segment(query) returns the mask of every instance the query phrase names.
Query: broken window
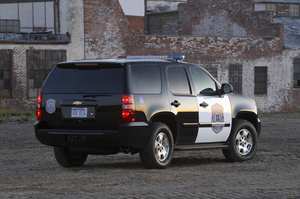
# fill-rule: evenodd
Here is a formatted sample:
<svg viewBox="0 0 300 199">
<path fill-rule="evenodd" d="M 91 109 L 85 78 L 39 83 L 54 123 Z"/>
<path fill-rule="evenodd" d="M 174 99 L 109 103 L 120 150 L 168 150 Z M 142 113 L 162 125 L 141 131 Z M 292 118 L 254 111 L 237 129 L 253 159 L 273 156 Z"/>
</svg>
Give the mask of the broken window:
<svg viewBox="0 0 300 199">
<path fill-rule="evenodd" d="M 294 61 L 294 88 L 300 88 L 300 58 L 295 58 Z"/>
<path fill-rule="evenodd" d="M 266 94 L 267 92 L 267 67 L 255 67 L 254 70 L 254 85 L 255 83 L 254 89 L 254 93 L 257 94 Z"/>
<path fill-rule="evenodd" d="M 295 5 L 291 4 L 290 6 L 289 4 L 289 12 L 290 16 L 299 16 L 299 5 Z"/>
<path fill-rule="evenodd" d="M 46 78 L 55 65 L 59 62 L 62 62 L 66 60 L 66 51 L 64 50 L 28 50 L 27 52 L 28 66 L 27 65 L 28 71 L 28 96 L 31 97 L 37 97 L 39 94 L 42 86 Z"/>
<path fill-rule="evenodd" d="M 12 61 L 12 50 L 0 50 L 0 98 L 11 98 L 12 96 L 12 66 L 13 62 Z"/>
<path fill-rule="evenodd" d="M 58 14 L 58 5 L 52 0 L 30 0 L 32 1 L 16 0 L 4 1 L 0 0 L 0 17 L 1 23 L 0 21 L 1 32 L 31 32 L 35 31 L 59 33 L 58 29 L 57 31 L 59 17 Z M 7 25 L 2 25 L 2 23 L 5 24 Z"/>
<path fill-rule="evenodd" d="M 276 4 L 266 4 L 266 10 L 269 10 L 273 12 L 273 15 L 276 15 Z"/>
<path fill-rule="evenodd" d="M 233 87 L 234 93 L 241 94 L 242 94 L 242 85 L 243 73 L 242 75 L 243 70 L 242 65 L 236 64 L 230 64 L 229 67 L 229 82 Z"/>
</svg>

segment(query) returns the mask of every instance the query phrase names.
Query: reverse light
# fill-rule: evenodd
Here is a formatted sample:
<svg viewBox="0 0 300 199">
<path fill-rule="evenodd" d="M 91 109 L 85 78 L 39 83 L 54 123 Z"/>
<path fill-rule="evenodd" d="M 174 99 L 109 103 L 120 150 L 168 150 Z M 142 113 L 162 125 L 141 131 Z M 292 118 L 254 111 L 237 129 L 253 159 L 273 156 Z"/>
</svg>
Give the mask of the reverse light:
<svg viewBox="0 0 300 199">
<path fill-rule="evenodd" d="M 170 59 L 181 60 L 181 61 L 185 59 L 185 56 L 183 55 L 155 55 L 153 56 L 120 56 L 117 58 L 123 58 L 127 59 L 125 58 L 132 59 Z"/>
<path fill-rule="evenodd" d="M 122 95 L 122 121 L 125 122 L 135 122 L 136 118 L 135 111 L 134 99 L 132 94 Z"/>
<path fill-rule="evenodd" d="M 37 120 L 40 121 L 41 121 L 41 109 L 42 95 L 39 95 L 37 99 L 37 103 L 36 110 Z"/>
</svg>

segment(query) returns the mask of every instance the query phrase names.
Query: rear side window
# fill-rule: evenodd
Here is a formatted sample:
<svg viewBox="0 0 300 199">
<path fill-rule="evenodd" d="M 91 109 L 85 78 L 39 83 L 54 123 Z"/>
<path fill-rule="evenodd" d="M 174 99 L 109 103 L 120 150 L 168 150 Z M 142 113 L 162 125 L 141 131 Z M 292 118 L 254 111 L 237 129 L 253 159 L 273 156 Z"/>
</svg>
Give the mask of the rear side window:
<svg viewBox="0 0 300 199">
<path fill-rule="evenodd" d="M 138 94 L 160 94 L 161 92 L 161 78 L 160 69 L 158 65 L 156 64 L 132 64 L 131 67 L 133 93 Z"/>
<path fill-rule="evenodd" d="M 105 93 L 110 94 L 117 93 L 122 93 L 123 68 L 90 68 L 84 69 L 84 67 L 80 68 L 62 68 L 56 67 L 51 73 L 46 82 L 43 89 L 43 93 Z"/>
<path fill-rule="evenodd" d="M 182 67 L 169 67 L 167 70 L 169 87 L 170 91 L 174 94 L 183 95 L 187 95 L 191 94 L 189 83 L 185 69 Z"/>
</svg>

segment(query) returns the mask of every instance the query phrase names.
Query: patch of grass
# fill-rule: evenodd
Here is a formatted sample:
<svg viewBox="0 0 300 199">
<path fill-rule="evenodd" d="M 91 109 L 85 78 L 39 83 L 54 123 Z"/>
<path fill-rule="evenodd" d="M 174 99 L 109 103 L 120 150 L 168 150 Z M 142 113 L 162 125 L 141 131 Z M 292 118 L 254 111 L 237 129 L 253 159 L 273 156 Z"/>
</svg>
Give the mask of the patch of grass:
<svg viewBox="0 0 300 199">
<path fill-rule="evenodd" d="M 0 118 L 3 119 L 7 119 L 12 117 L 16 117 L 20 119 L 36 119 L 36 117 L 35 112 L 31 112 L 19 111 L 20 112 L 14 111 L 9 109 L 4 111 L 3 109 L 0 109 Z"/>
</svg>

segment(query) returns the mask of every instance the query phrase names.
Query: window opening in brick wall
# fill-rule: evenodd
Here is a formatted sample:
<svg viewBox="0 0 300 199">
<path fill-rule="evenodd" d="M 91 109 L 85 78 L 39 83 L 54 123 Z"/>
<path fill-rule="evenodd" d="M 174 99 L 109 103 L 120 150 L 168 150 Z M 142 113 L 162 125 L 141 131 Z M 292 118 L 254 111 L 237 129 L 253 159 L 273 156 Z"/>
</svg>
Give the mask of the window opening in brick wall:
<svg viewBox="0 0 300 199">
<path fill-rule="evenodd" d="M 300 88 L 300 58 L 295 58 L 294 61 L 294 88 Z"/>
<path fill-rule="evenodd" d="M 257 94 L 266 94 L 267 92 L 267 67 L 255 67 L 254 70 L 254 84 L 255 82 L 254 93 Z"/>
<path fill-rule="evenodd" d="M 218 78 L 218 65 L 216 64 L 202 64 L 200 65 L 204 68 L 216 79 Z"/>
<path fill-rule="evenodd" d="M 234 93 L 241 94 L 242 94 L 242 85 L 243 73 L 242 75 L 243 70 L 242 65 L 234 64 L 230 64 L 229 67 L 229 82 L 233 87 Z"/>
<path fill-rule="evenodd" d="M 292 16 L 299 16 L 299 5 L 289 5 L 289 15 Z"/>
<path fill-rule="evenodd" d="M 273 15 L 276 15 L 276 4 L 266 4 L 266 10 L 268 10 L 273 11 Z"/>
<path fill-rule="evenodd" d="M 28 50 L 27 58 L 28 60 L 28 96 L 31 97 L 37 97 L 39 94 L 42 86 L 46 78 L 55 65 L 59 62 L 62 62 L 66 60 L 66 51 L 64 50 Z"/>
<path fill-rule="evenodd" d="M 0 50 L 0 98 L 11 98 L 12 96 L 12 50 Z"/>
<path fill-rule="evenodd" d="M 18 20 L 1 19 L 0 19 L 0 32 L 20 32 L 20 21 Z"/>
</svg>

